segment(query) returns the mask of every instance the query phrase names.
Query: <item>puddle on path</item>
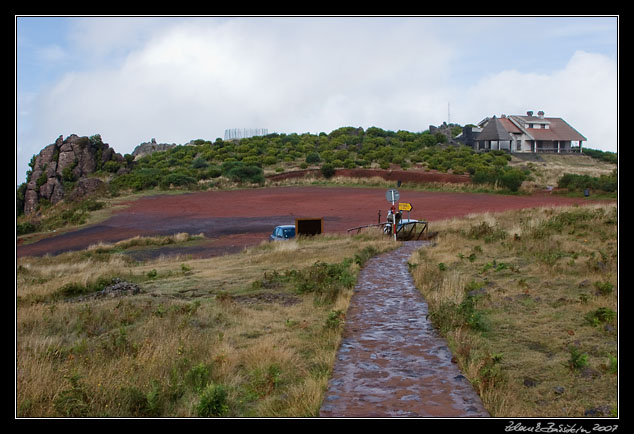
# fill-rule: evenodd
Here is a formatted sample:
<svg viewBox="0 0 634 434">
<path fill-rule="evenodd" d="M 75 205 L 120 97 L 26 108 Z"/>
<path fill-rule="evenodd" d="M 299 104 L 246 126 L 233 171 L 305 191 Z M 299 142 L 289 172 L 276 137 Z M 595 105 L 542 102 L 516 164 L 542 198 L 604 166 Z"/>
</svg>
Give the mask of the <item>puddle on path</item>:
<svg viewBox="0 0 634 434">
<path fill-rule="evenodd" d="M 415 286 L 408 270 L 407 261 L 414 251 L 426 242 L 406 242 L 403 247 L 371 259 L 361 271 L 347 314 L 343 336 L 334 368 L 320 412 L 321 417 L 489 417 L 472 386 L 451 360 L 452 355 L 445 341 L 432 327 L 426 316 L 428 311 L 426 302 Z"/>
</svg>

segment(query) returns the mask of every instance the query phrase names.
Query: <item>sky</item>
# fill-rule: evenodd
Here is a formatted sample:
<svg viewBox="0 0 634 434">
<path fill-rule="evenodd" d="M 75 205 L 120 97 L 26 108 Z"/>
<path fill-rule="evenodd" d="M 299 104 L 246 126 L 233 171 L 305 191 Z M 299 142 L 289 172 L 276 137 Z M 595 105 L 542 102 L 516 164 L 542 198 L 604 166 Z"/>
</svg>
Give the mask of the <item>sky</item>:
<svg viewBox="0 0 634 434">
<path fill-rule="evenodd" d="M 194 139 L 216 140 L 228 128 L 266 128 L 271 133 L 326 133 L 343 126 L 419 132 L 447 121 L 463 125 L 496 115 L 544 111 L 546 116 L 562 117 L 588 139 L 584 146 L 616 153 L 618 144 L 618 16 L 549 16 L 340 17 L 302 16 L 290 17 L 74 16 L 15 16 L 15 63 L 16 183 L 24 182 L 30 158 L 59 137 L 101 135 L 103 141 L 122 154 L 131 153 L 137 145 L 155 138 L 158 143 L 184 144 Z"/>
</svg>

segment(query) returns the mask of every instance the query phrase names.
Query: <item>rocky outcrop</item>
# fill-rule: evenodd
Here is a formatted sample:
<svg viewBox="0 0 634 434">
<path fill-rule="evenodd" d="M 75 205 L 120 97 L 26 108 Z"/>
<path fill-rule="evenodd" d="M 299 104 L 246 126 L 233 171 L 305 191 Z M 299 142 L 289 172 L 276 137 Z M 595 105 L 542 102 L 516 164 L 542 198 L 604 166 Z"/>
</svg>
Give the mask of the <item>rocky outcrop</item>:
<svg viewBox="0 0 634 434">
<path fill-rule="evenodd" d="M 156 141 L 153 137 L 150 142 L 145 142 L 138 145 L 133 151 L 131 155 L 137 159 L 142 157 L 146 155 L 149 155 L 155 152 L 168 150 L 177 146 L 176 144 L 158 143 Z"/>
<path fill-rule="evenodd" d="M 61 135 L 54 143 L 47 146 L 31 161 L 32 168 L 24 194 L 24 213 L 28 215 L 34 213 L 44 199 L 53 205 L 66 197 L 70 191 L 66 191 L 69 186 L 82 185 L 82 191 L 90 191 L 96 188 L 100 181 L 82 181 L 85 177 L 103 169 L 110 171 L 124 170 L 126 163 L 125 159 L 102 141 L 100 136 L 82 137 L 73 134 L 65 139 Z M 74 197 L 79 197 L 81 192 L 75 192 Z"/>
</svg>

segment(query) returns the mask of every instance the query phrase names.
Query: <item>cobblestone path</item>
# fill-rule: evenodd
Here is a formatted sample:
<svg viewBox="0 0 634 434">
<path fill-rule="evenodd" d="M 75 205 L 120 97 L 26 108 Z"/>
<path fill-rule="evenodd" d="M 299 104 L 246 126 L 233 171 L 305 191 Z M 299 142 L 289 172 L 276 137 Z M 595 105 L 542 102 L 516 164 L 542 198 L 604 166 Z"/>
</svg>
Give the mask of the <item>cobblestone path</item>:
<svg viewBox="0 0 634 434">
<path fill-rule="evenodd" d="M 347 314 L 342 342 L 338 351 L 336 362 L 320 412 L 320 417 L 489 417 L 479 397 L 467 379 L 451 361 L 452 355 L 444 339 L 439 336 L 427 319 L 427 304 L 415 286 L 408 269 L 408 258 L 425 242 L 407 242 L 397 250 L 372 258 L 361 271 Z"/>
</svg>

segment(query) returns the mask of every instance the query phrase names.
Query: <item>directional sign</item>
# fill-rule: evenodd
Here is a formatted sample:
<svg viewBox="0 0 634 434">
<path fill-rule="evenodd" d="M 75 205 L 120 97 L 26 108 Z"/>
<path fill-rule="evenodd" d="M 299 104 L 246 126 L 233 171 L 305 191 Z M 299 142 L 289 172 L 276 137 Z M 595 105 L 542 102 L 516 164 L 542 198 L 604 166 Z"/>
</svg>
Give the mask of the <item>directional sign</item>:
<svg viewBox="0 0 634 434">
<path fill-rule="evenodd" d="M 386 193 L 386 197 L 387 201 L 391 203 L 394 202 L 398 201 L 400 197 L 398 190 L 394 189 L 389 189 Z"/>
<path fill-rule="evenodd" d="M 399 210 L 404 211 L 411 211 L 413 208 L 411 204 L 409 203 L 399 203 Z"/>
</svg>

